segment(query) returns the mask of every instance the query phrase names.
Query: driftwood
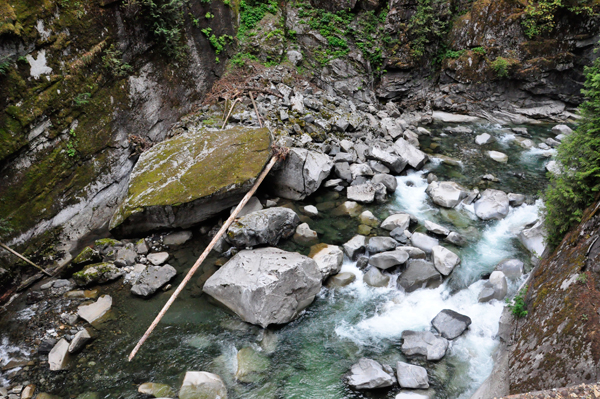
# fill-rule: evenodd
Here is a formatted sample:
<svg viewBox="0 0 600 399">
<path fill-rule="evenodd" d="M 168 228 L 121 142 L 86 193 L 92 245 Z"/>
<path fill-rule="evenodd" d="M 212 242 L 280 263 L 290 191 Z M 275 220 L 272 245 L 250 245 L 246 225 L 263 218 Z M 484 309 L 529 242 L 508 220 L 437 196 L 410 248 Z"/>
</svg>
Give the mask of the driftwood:
<svg viewBox="0 0 600 399">
<path fill-rule="evenodd" d="M 237 103 L 237 102 L 241 100 L 238 97 L 233 103 L 225 119 L 224 120 L 223 124 L 221 128 L 222 129 L 224 129 L 227 124 L 227 122 Z"/>
<path fill-rule="evenodd" d="M 262 129 L 263 125 L 261 120 L 261 116 L 258 110 L 256 103 L 252 94 L 252 92 L 248 92 L 255 110 L 258 122 L 259 122 L 259 125 Z"/>
<path fill-rule="evenodd" d="M 132 360 L 140 348 L 150 335 L 178 296 L 216 244 L 255 192 L 277 161 L 277 160 L 286 156 L 286 149 L 279 149 L 275 148 L 273 156 L 270 161 L 259 176 L 250 191 L 246 194 L 230 216 L 214 237 L 180 284 L 164 306 L 130 354 L 128 360 Z"/>
<path fill-rule="evenodd" d="M 54 276 L 41 267 L 31 261 L 22 255 L 15 251 L 10 248 L 4 244 L 0 242 L 0 247 L 1 247 L 19 258 L 24 261 L 38 269 L 48 276 L 52 277 Z"/>
</svg>

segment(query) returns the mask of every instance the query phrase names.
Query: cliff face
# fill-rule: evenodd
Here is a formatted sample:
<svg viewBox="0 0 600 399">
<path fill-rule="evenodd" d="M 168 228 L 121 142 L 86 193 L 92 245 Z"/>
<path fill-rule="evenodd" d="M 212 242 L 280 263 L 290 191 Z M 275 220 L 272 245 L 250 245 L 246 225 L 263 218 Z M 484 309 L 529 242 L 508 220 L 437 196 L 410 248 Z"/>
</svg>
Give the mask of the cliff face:
<svg viewBox="0 0 600 399">
<path fill-rule="evenodd" d="M 4 237 L 14 245 L 26 243 L 21 249 L 32 253 L 36 242 L 47 243 L 52 236 L 59 236 L 64 240 L 73 240 L 106 224 L 124 190 L 137 153 L 142 148 L 163 140 L 172 124 L 196 107 L 224 67 L 225 52 L 220 62 L 202 29 L 210 25 L 214 36 L 234 35 L 237 16 L 234 5 L 191 0 L 182 8 L 169 8 L 166 1 L 120 1 L 17 0 L 0 3 L 0 178 L 0 221 L 9 233 Z M 53 254 L 38 254 L 38 258 Z"/>
<path fill-rule="evenodd" d="M 598 312 L 600 308 L 600 239 L 600 201 L 587 210 L 580 225 L 566 236 L 559 247 L 535 269 L 529 282 L 526 298 L 528 316 L 515 322 L 509 356 L 510 378 L 510 393 L 518 393 L 560 387 L 581 383 L 597 382 L 600 378 L 600 335 L 597 327 L 600 320 Z"/>
</svg>

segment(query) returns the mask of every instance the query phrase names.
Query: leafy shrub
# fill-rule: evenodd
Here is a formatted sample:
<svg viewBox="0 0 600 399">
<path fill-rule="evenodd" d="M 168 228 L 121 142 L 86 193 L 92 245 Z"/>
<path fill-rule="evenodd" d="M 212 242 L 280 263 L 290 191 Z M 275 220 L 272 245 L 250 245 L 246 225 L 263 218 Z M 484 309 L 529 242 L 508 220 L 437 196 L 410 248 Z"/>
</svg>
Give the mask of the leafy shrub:
<svg viewBox="0 0 600 399">
<path fill-rule="evenodd" d="M 486 55 L 487 52 L 485 48 L 481 47 L 476 47 L 470 50 L 477 55 L 482 55 L 480 56 Z"/>
<path fill-rule="evenodd" d="M 515 297 L 512 301 L 507 298 L 507 305 L 513 315 L 518 318 L 521 318 L 527 315 L 528 313 L 526 309 L 525 297 L 527 293 L 527 288 L 523 288 Z"/>
<path fill-rule="evenodd" d="M 116 77 L 123 77 L 128 75 L 133 69 L 131 65 L 122 61 L 122 52 L 116 49 L 112 44 L 108 49 L 106 49 L 102 58 L 103 65 L 106 70 L 112 75 Z"/>
<path fill-rule="evenodd" d="M 0 63 L 0 75 L 6 75 L 10 67 L 10 62 L 7 60 Z"/>
<path fill-rule="evenodd" d="M 266 3 L 261 3 L 257 1 L 249 0 L 241 0 L 240 5 L 240 25 L 238 31 L 238 37 L 243 38 L 248 31 L 255 28 L 258 23 L 262 20 L 267 12 L 275 15 L 278 10 L 277 0 L 270 0 Z"/>
<path fill-rule="evenodd" d="M 561 11 L 566 10 L 577 15 L 582 14 L 590 16 L 595 15 L 592 8 L 593 2 L 588 0 L 577 1 L 575 5 L 563 3 L 563 0 L 538 0 L 536 3 L 530 2 L 525 9 L 525 18 L 522 23 L 526 35 L 530 38 L 552 32 L 556 25 L 557 14 Z"/>
<path fill-rule="evenodd" d="M 580 222 L 585 208 L 592 204 L 600 189 L 600 58 L 596 58 L 592 66 L 585 68 L 586 80 L 582 92 L 586 97 L 586 101 L 579 107 L 582 118 L 577 129 L 563 140 L 558 148 L 556 160 L 561 165 L 562 173 L 550 175 L 550 183 L 544 194 L 545 204 L 545 218 L 549 236 L 547 241 L 554 246 L 559 244 L 565 234 L 575 225 Z"/>
<path fill-rule="evenodd" d="M 502 57 L 497 57 L 491 64 L 492 67 L 496 73 L 496 75 L 500 78 L 504 78 L 508 77 L 508 73 L 509 63 L 506 59 Z"/>
</svg>

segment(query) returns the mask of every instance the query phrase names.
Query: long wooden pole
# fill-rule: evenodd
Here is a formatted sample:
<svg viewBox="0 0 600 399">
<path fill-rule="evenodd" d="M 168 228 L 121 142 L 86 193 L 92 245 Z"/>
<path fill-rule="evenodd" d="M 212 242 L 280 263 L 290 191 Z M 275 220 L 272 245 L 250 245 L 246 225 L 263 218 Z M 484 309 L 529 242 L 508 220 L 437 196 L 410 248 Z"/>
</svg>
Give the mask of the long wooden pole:
<svg viewBox="0 0 600 399">
<path fill-rule="evenodd" d="M 220 238 L 225 232 L 255 192 L 266 176 L 275 164 L 279 156 L 275 154 L 260 175 L 252 188 L 244 197 L 227 220 L 220 229 L 190 270 L 184 279 L 180 284 L 164 306 L 133 350 L 130 354 L 128 360 L 131 361 L 145 341 L 150 335 L 185 286 L 190 280 L 194 274 L 216 244 Z"/>
<path fill-rule="evenodd" d="M 17 252 L 13 250 L 4 244 L 0 242 L 0 246 L 11 253 L 24 261 L 40 270 L 47 275 L 51 277 L 53 277 L 54 276 L 41 267 L 34 263 Z"/>
<path fill-rule="evenodd" d="M 222 129 L 224 129 L 227 124 L 227 122 L 229 118 L 237 103 L 240 99 L 238 98 L 237 100 L 236 98 L 232 105 L 230 109 L 228 114 L 227 115 L 221 128 Z"/>
<path fill-rule="evenodd" d="M 257 119 L 259 123 L 259 125 L 262 129 L 263 125 L 261 119 L 261 115 L 260 115 L 256 104 L 252 93 L 250 90 L 249 94 L 253 105 L 256 113 Z"/>
</svg>

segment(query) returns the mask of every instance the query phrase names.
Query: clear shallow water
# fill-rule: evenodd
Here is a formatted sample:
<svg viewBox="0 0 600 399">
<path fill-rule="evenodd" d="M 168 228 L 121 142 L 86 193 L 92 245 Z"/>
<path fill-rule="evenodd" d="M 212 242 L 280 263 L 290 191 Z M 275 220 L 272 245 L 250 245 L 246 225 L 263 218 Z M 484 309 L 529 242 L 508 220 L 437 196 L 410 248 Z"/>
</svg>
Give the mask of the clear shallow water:
<svg viewBox="0 0 600 399">
<path fill-rule="evenodd" d="M 137 385 L 149 381 L 165 383 L 178 388 L 185 370 L 204 370 L 219 374 L 228 386 L 230 398 L 394 398 L 400 388 L 364 393 L 350 390 L 343 382 L 343 376 L 360 357 L 369 357 L 393 366 L 400 360 L 405 360 L 400 350 L 400 336 L 405 329 L 427 330 L 434 316 L 443 309 L 451 309 L 470 316 L 473 322 L 468 332 L 453 342 L 445 358 L 437 363 L 412 360 L 428 369 L 434 398 L 467 398 L 491 372 L 499 318 L 505 303 L 498 301 L 482 304 L 476 301 L 483 284 L 481 277 L 491 272 L 499 261 L 508 257 L 518 257 L 527 263 L 529 256 L 514 237 L 521 228 L 536 219 L 540 203 L 535 201 L 515 209 L 502 221 L 481 222 L 474 216 L 472 205 L 445 211 L 432 205 L 425 193 L 427 172 L 432 171 L 442 180 L 455 180 L 469 187 L 491 187 L 533 195 L 544 185 L 544 161 L 535 150 L 524 150 L 514 143 L 514 135 L 495 125 L 475 125 L 475 134 L 442 136 L 437 152 L 460 159 L 460 166 L 449 166 L 435 159 L 426 166 L 424 172 L 411 172 L 398 178 L 398 189 L 387 204 L 368 207 L 381 219 L 400 210 L 414 214 L 420 221 L 430 220 L 462 233 L 470 242 L 464 249 L 447 246 L 461 255 L 462 263 L 440 287 L 406 294 L 395 289 L 397 276 L 393 275 L 388 288 L 372 288 L 362 282 L 362 271 L 346 258 L 342 271 L 350 271 L 358 277 L 354 283 L 341 289 L 323 289 L 315 301 L 300 318 L 282 327 L 263 330 L 245 323 L 210 303 L 200 290 L 201 284 L 214 269 L 215 255 L 208 259 L 132 362 L 126 362 L 127 356 L 171 293 L 160 293 L 148 300 L 133 298 L 127 288 L 121 288 L 120 282 L 100 287 L 100 293 L 113 295 L 114 319 L 101 327 L 98 338 L 77 357 L 70 372 L 51 373 L 42 365 L 34 374 L 40 389 L 66 397 L 92 391 L 100 393 L 103 398 L 138 398 Z M 341 244 L 356 234 L 358 223 L 354 218 L 329 216 L 330 209 L 345 200 L 324 190 L 298 206 L 317 203 L 322 209 L 322 217 L 307 222 L 318 232 L 324 243 Z M 201 237 L 197 237 L 173 253 L 172 264 L 180 271 L 172 285 L 177 285 L 208 242 Z M 498 141 L 484 150 L 495 149 L 509 153 L 509 165 L 500 165 L 488 159 L 481 148 L 474 144 L 474 136 L 484 131 L 497 136 Z M 260 371 L 240 382 L 235 379 L 238 351 L 251 347 L 256 354 L 254 362 Z M 5 337 L 0 352 L 13 345 L 13 355 L 26 351 Z M 500 183 L 480 182 L 480 175 L 491 172 L 501 179 Z M 309 251 L 289 241 L 280 246 L 288 250 Z M 32 312 L 26 308 L 17 315 L 24 323 Z M 526 173 L 527 180 L 514 177 L 509 173 L 516 170 Z M 510 292 L 515 293 L 519 282 L 510 283 Z M 536 127 L 542 137 L 548 134 L 545 129 Z M 0 337 L 7 333 L 1 324 Z M 422 149 L 429 145 L 424 139 Z"/>
</svg>

